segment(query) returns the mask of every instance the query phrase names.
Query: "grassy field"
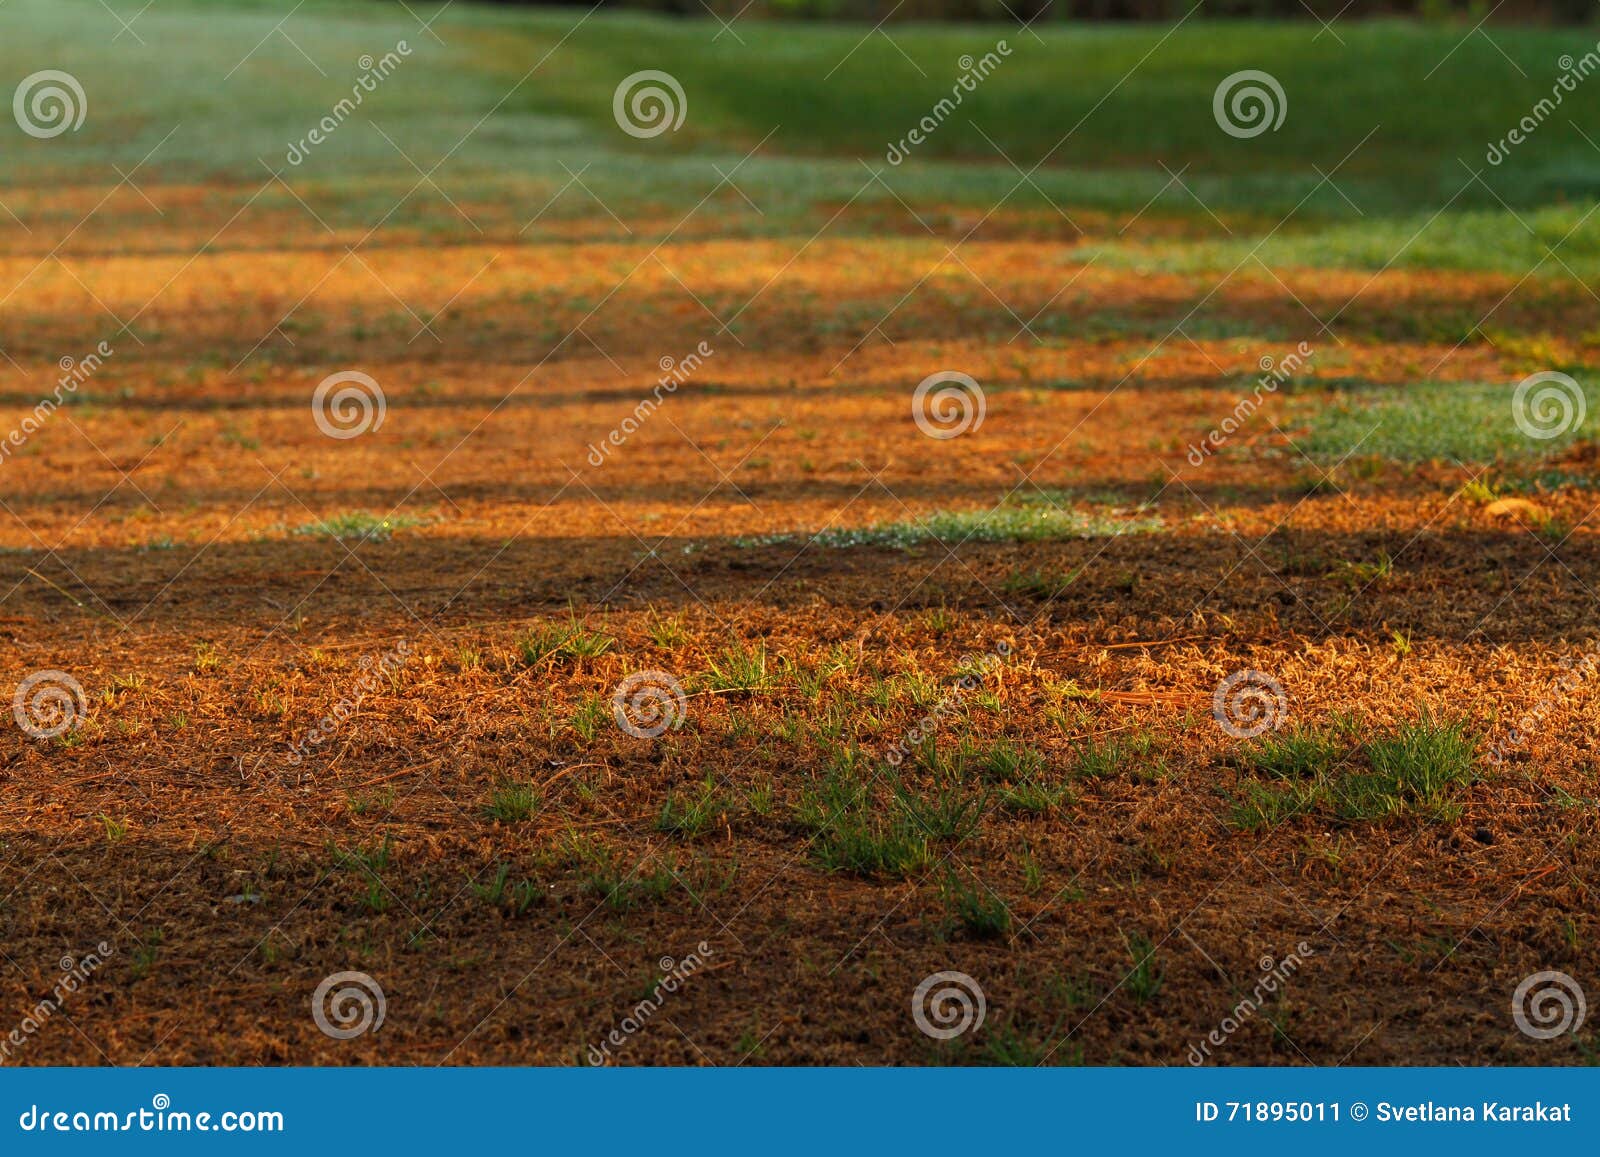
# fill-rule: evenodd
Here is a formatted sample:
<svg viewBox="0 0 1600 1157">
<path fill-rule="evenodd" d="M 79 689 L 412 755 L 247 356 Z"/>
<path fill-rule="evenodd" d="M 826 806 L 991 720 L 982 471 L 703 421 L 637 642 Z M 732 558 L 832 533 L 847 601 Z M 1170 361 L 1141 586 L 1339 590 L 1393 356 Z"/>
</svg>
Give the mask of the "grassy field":
<svg viewBox="0 0 1600 1157">
<path fill-rule="evenodd" d="M 1498 164 L 1485 158 L 1592 48 L 1594 32 L 1397 23 L 1095 27 L 778 25 L 325 0 L 193 0 L 112 14 L 95 0 L 11 0 L 0 8 L 5 85 L 54 68 L 82 86 L 82 127 L 42 136 L 5 122 L 0 204 L 0 670 L 18 725 L 0 731 L 0 1010 L 6 1063 L 1581 1064 L 1600 1050 L 1591 1024 L 1543 1041 L 1517 1029 L 1511 994 L 1536 972 L 1596 977 L 1596 463 L 1592 384 L 1600 361 L 1600 108 L 1580 83 Z M 1222 131 L 1212 103 L 1223 77 L 1266 70 L 1287 100 L 1281 127 L 1247 139 Z M 617 86 L 639 70 L 667 71 L 685 95 L 679 130 L 634 137 L 613 116 Z M 1001 40 L 1009 54 L 900 165 L 884 156 Z M 382 1020 L 327 1001 L 329 985 L 382 1000 Z M 392 63 L 349 115 L 334 110 L 389 52 Z"/>
</svg>

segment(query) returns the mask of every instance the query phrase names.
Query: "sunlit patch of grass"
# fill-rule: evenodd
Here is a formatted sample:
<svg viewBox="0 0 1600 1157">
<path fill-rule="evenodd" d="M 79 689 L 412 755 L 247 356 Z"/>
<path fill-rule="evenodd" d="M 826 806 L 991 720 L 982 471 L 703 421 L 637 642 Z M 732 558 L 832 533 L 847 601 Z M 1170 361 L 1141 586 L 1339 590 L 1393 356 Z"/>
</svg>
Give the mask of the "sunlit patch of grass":
<svg viewBox="0 0 1600 1157">
<path fill-rule="evenodd" d="M 1245 755 L 1254 770 L 1276 779 L 1289 780 L 1314 780 L 1329 774 L 1347 749 L 1336 737 L 1325 731 L 1311 728 L 1297 727 L 1266 734 Z"/>
<path fill-rule="evenodd" d="M 1320 460 L 1340 461 L 1353 452 L 1399 462 L 1456 461 L 1481 463 L 1546 455 L 1571 443 L 1581 431 L 1576 429 L 1549 439 L 1533 439 L 1519 429 L 1512 412 L 1513 386 L 1506 384 L 1427 382 L 1396 389 L 1364 392 L 1359 396 L 1314 406 L 1308 404 L 1300 415 L 1310 432 L 1297 442 L 1302 450 Z"/>
<path fill-rule="evenodd" d="M 542 807 L 542 797 L 531 785 L 514 783 L 502 783 L 494 787 L 483 809 L 486 816 L 498 822 L 507 823 L 523 822 L 532 818 Z"/>
<path fill-rule="evenodd" d="M 567 660 L 598 657 L 608 652 L 616 641 L 609 636 L 590 630 L 574 618 L 565 623 L 554 623 L 537 626 L 523 633 L 517 640 L 517 647 L 526 666 L 534 666 L 547 659 Z"/>
<path fill-rule="evenodd" d="M 754 692 L 766 690 L 770 684 L 765 644 L 750 646 L 740 643 L 726 648 L 709 665 L 703 680 L 709 690 L 724 692 Z"/>
<path fill-rule="evenodd" d="M 1246 764 L 1275 782 L 1244 781 L 1230 796 L 1232 824 L 1242 830 L 1259 831 L 1306 813 L 1349 822 L 1372 822 L 1402 815 L 1449 822 L 1460 816 L 1459 792 L 1476 780 L 1476 741 L 1465 720 L 1442 721 L 1425 712 L 1419 719 L 1358 742 L 1347 730 L 1299 728 L 1264 737 L 1244 753 Z"/>
<path fill-rule="evenodd" d="M 1467 733 L 1465 721 L 1440 722 L 1425 714 L 1421 719 L 1364 743 L 1364 752 L 1372 770 L 1347 777 L 1336 787 L 1339 813 L 1349 819 L 1381 819 L 1396 815 L 1419 815 L 1442 819 L 1453 819 L 1460 813 L 1455 797 L 1459 789 L 1471 783 L 1475 775 L 1476 741 Z"/>
<path fill-rule="evenodd" d="M 1321 783 L 1303 784 L 1267 785 L 1247 780 L 1241 785 L 1239 795 L 1232 799 L 1230 819 L 1234 827 L 1244 831 L 1257 832 L 1270 829 L 1291 818 L 1316 809 L 1326 800 Z"/>
<path fill-rule="evenodd" d="M 791 534 L 735 539 L 737 546 L 759 546 L 810 542 L 826 548 L 874 547 L 902 549 L 933 542 L 954 546 L 966 542 L 1025 542 L 1112 537 L 1133 533 L 1148 533 L 1163 530 L 1164 523 L 1144 506 L 1103 510 L 1085 510 L 1039 495 L 1010 497 L 991 508 L 967 511 L 935 511 L 907 520 L 861 528 L 827 529 L 813 536 Z"/>
<path fill-rule="evenodd" d="M 997 782 L 1014 782 L 1030 780 L 1042 773 L 1045 767 L 1045 757 L 1040 751 L 1005 737 L 1000 737 L 976 753 L 977 760 L 986 777 Z"/>
<path fill-rule="evenodd" d="M 383 517 L 360 511 L 339 514 L 296 528 L 295 534 L 333 539 L 337 541 L 363 543 L 388 541 L 396 531 L 422 524 L 422 519 L 398 513 Z"/>
<path fill-rule="evenodd" d="M 924 868 L 932 861 L 928 832 L 900 806 L 879 806 L 871 792 L 862 758 L 855 748 L 840 750 L 827 770 L 803 789 L 795 817 L 799 827 L 813 837 L 812 850 L 817 862 L 827 870 L 851 872 L 866 876 L 904 877 Z"/>
<path fill-rule="evenodd" d="M 1110 779 L 1126 773 L 1136 779 L 1153 780 L 1165 776 L 1167 769 L 1165 761 L 1155 753 L 1155 736 L 1147 730 L 1136 730 L 1130 734 L 1101 739 L 1087 738 L 1078 749 L 1075 775 L 1087 779 Z"/>
<path fill-rule="evenodd" d="M 997 806 L 1006 811 L 1039 814 L 1047 814 L 1073 802 L 1076 797 L 1074 792 L 1066 785 L 1051 785 L 1034 782 L 1025 782 L 998 788 L 994 796 Z"/>
</svg>

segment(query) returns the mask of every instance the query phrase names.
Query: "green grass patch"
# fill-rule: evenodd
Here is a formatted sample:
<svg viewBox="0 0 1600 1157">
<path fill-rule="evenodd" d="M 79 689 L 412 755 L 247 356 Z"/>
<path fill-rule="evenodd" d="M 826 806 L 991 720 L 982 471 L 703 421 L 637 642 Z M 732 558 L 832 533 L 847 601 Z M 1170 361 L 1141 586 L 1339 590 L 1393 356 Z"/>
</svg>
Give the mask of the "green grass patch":
<svg viewBox="0 0 1600 1157">
<path fill-rule="evenodd" d="M 530 629 L 519 636 L 516 644 L 524 664 L 531 667 L 549 659 L 558 661 L 594 658 L 607 653 L 616 642 L 612 637 L 588 629 L 574 618 L 566 623 L 545 624 Z"/>
<path fill-rule="evenodd" d="M 863 547 L 903 549 L 936 542 L 952 547 L 967 542 L 1025 542 L 1112 537 L 1130 533 L 1151 533 L 1164 528 L 1162 520 L 1149 514 L 1146 506 L 1105 510 L 1084 510 L 1060 504 L 1052 496 L 1033 496 L 1013 495 L 991 508 L 968 511 L 935 511 L 909 520 L 853 529 L 828 529 L 809 537 L 797 533 L 734 540 L 737 545 L 750 547 L 804 542 L 832 549 Z"/>
<path fill-rule="evenodd" d="M 343 513 L 298 527 L 293 533 L 300 535 L 326 538 L 344 542 L 366 543 L 388 541 L 396 531 L 423 524 L 421 518 L 397 514 L 381 517 L 367 512 L 357 511 Z"/>
<path fill-rule="evenodd" d="M 1424 383 L 1400 389 L 1364 392 L 1358 397 L 1342 397 L 1319 406 L 1307 405 L 1297 415 L 1310 427 L 1299 447 L 1313 457 L 1325 461 L 1376 456 L 1407 464 L 1437 460 L 1482 463 L 1544 455 L 1568 445 L 1582 432 L 1581 428 L 1544 441 L 1524 434 L 1515 421 L 1512 408 L 1513 384 Z"/>
<path fill-rule="evenodd" d="M 1459 817 L 1461 793 L 1476 780 L 1477 741 L 1464 719 L 1440 720 L 1426 713 L 1418 719 L 1360 741 L 1346 725 L 1329 728 L 1299 728 L 1265 736 L 1243 752 L 1244 765 L 1269 781 L 1244 780 L 1230 797 L 1231 823 L 1242 830 L 1261 831 L 1303 814 L 1348 822 L 1376 822 L 1402 816 L 1449 823 Z"/>
</svg>

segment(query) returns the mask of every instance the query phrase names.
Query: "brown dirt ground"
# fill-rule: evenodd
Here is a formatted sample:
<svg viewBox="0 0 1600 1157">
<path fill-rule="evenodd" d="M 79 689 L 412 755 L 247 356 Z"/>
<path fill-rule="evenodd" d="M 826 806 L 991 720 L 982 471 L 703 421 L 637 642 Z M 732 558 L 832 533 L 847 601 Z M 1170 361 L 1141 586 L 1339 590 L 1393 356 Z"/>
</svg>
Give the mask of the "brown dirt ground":
<svg viewBox="0 0 1600 1157">
<path fill-rule="evenodd" d="M 91 229 L 54 257 L 18 243 L 0 258 L 0 285 L 13 286 L 0 367 L 0 417 L 13 429 L 49 387 L 57 359 L 109 340 L 116 354 L 0 471 L 0 686 L 60 668 L 86 689 L 81 726 L 55 742 L 0 729 L 0 1003 L 9 1029 L 54 983 L 59 958 L 110 944 L 111 958 L 13 1058 L 17 1063 L 576 1063 L 651 990 L 661 960 L 709 947 L 708 964 L 615 1054 L 622 1063 L 1180 1063 L 1253 987 L 1261 958 L 1312 950 L 1282 992 L 1215 1051 L 1218 1063 L 1577 1063 L 1593 1057 L 1593 1032 L 1537 1043 L 1512 1027 L 1510 991 L 1541 968 L 1600 978 L 1594 910 L 1596 702 L 1589 688 L 1556 697 L 1525 743 L 1461 794 L 1459 815 L 1352 823 L 1314 814 L 1242 831 L 1229 803 L 1253 772 L 1211 717 L 1212 688 L 1243 666 L 1281 680 L 1294 724 L 1352 715 L 1369 732 L 1432 713 L 1467 718 L 1486 746 L 1513 728 L 1597 637 L 1600 554 L 1590 490 L 1536 495 L 1539 513 L 1494 514 L 1460 490 L 1476 469 L 1352 459 L 1327 484 L 1297 449 L 1291 399 L 1275 396 L 1222 453 L 1196 469 L 1184 451 L 1231 410 L 1264 349 L 1251 327 L 1319 345 L 1315 374 L 1383 382 L 1512 380 L 1532 367 L 1483 329 L 1565 342 L 1580 355 L 1597 310 L 1589 294 L 1491 276 L 1244 269 L 1232 278 L 1099 270 L 1015 221 L 957 249 L 930 236 L 642 242 L 603 238 L 431 246 L 400 235 L 351 253 L 305 217 L 244 217 L 198 258 L 194 249 L 229 218 L 193 190 L 194 220 L 121 247 Z M 990 807 L 965 838 L 933 840 L 930 863 L 905 874 L 828 871 L 800 813 L 838 735 L 880 756 L 956 679 L 963 658 L 1003 642 L 1013 651 L 939 726 L 940 744 L 1010 738 L 1040 753 L 1039 781 L 1072 789 L 1044 815 Z M 1127 507 L 1154 498 L 1160 533 L 1044 542 L 845 549 L 739 540 L 990 507 L 1017 486 Z M 982 427 L 950 442 L 920 435 L 908 409 L 915 382 L 946 367 L 972 373 L 988 395 Z M 383 427 L 348 442 L 322 436 L 307 411 L 317 381 L 349 367 L 378 378 L 388 399 Z M 944 969 L 969 973 L 987 996 L 986 1025 L 944 1046 L 919 1033 L 908 1007 L 919 980 Z M 611 689 L 636 670 L 670 671 L 689 691 L 684 726 L 652 741 L 623 734 L 610 719 Z M 318 1031 L 308 1002 L 321 978 L 348 969 L 374 976 L 388 1000 L 382 1030 L 344 1042 Z M 716 354 L 602 467 L 585 459 L 674 359 L 706 339 Z M 405 641 L 410 658 L 298 765 L 288 744 L 360 685 L 363 663 Z M 574 616 L 615 642 L 600 656 L 523 662 L 517 638 Z M 340 543 L 294 530 L 349 510 L 415 517 L 388 542 Z M 706 676 L 728 647 L 765 645 L 769 683 L 753 693 L 716 693 Z M 950 915 L 952 876 L 1003 900 L 1010 929 L 984 941 Z M 495 821 L 483 809 L 503 782 L 539 790 L 531 819 Z M 664 800 L 694 798 L 715 789 L 695 835 L 659 830 Z M 1142 743 L 1114 775 L 1076 773 L 1086 743 Z M 521 914 L 480 894 L 502 866 L 532 897 Z M 1154 944 L 1154 992 L 1129 973 L 1139 936 Z M 1081 569 L 1053 596 L 1017 579 Z M 1349 566 L 1388 555 L 1389 574 L 1353 578 Z M 1579 445 L 1562 465 L 1592 472 L 1593 446 Z M 931 773 L 907 766 L 908 788 L 933 790 Z M 388 844 L 370 874 L 351 858 Z"/>
</svg>

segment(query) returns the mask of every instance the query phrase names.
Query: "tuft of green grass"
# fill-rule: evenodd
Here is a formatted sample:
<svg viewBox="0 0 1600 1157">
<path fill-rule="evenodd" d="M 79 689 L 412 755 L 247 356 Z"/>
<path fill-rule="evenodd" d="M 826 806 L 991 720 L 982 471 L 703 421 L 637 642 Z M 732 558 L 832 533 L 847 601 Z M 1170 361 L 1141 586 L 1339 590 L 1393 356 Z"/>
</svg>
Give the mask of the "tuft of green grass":
<svg viewBox="0 0 1600 1157">
<path fill-rule="evenodd" d="M 710 664 L 703 681 L 708 690 L 724 692 L 756 692 L 766 690 L 770 684 L 765 644 L 750 646 L 740 643 L 726 648 Z"/>
<path fill-rule="evenodd" d="M 1425 712 L 1419 719 L 1358 742 L 1348 720 L 1325 729 L 1299 727 L 1263 737 L 1243 756 L 1249 768 L 1275 782 L 1244 781 L 1230 799 L 1233 826 L 1249 831 L 1262 831 L 1301 814 L 1315 814 L 1348 822 L 1373 822 L 1400 815 L 1447 821 L 1459 816 L 1459 792 L 1475 780 L 1477 743 L 1464 720 L 1439 720 Z"/>
<path fill-rule="evenodd" d="M 1058 597 L 1074 584 L 1081 575 L 1084 568 L 1079 567 L 1065 573 L 1035 569 L 1024 571 L 1019 570 L 1008 573 L 1002 581 L 1002 589 L 1006 594 L 1024 595 L 1048 600 Z"/>
<path fill-rule="evenodd" d="M 1138 1004 L 1144 1004 L 1154 997 L 1163 985 L 1164 975 L 1156 956 L 1156 948 L 1152 941 L 1141 933 L 1122 934 L 1133 966 L 1123 981 L 1123 987 Z"/>
<path fill-rule="evenodd" d="M 927 866 L 931 860 L 928 833 L 899 806 L 879 807 L 871 795 L 861 754 L 853 747 L 837 751 L 828 769 L 803 788 L 796 812 L 797 825 L 813 837 L 812 851 L 819 864 L 830 871 L 844 871 L 866 876 L 906 877 Z"/>
<path fill-rule="evenodd" d="M 1475 778 L 1476 743 L 1462 719 L 1443 723 L 1426 714 L 1417 721 L 1403 725 L 1392 733 L 1369 740 L 1363 748 L 1371 770 L 1346 777 L 1336 788 L 1338 812 L 1347 819 L 1376 820 L 1398 815 L 1418 815 L 1442 819 L 1454 818 L 1460 812 L 1454 797 Z"/>
<path fill-rule="evenodd" d="M 531 628 L 518 637 L 516 644 L 526 666 L 535 666 L 546 660 L 569 660 L 594 658 L 604 654 L 614 645 L 615 640 L 609 636 L 588 629 L 574 618 L 565 623 L 549 623 Z"/>
<path fill-rule="evenodd" d="M 533 817 L 541 808 L 543 801 L 541 796 L 530 784 L 504 783 L 495 786 L 491 791 L 489 799 L 483 808 L 484 814 L 490 819 L 503 823 L 525 822 Z"/>
<path fill-rule="evenodd" d="M 422 520 L 412 516 L 396 514 L 381 517 L 365 512 L 357 511 L 336 515 L 298 527 L 295 534 L 333 539 L 337 541 L 363 543 L 388 541 L 395 531 L 422 524 Z"/>
<path fill-rule="evenodd" d="M 1265 734 L 1244 756 L 1255 771 L 1279 780 L 1317 780 L 1329 774 L 1345 752 L 1345 746 L 1328 732 L 1307 727 L 1295 727 Z"/>
<path fill-rule="evenodd" d="M 708 776 L 703 789 L 697 798 L 682 799 L 676 790 L 668 792 L 655 822 L 655 830 L 692 839 L 703 833 L 725 808 L 715 791 L 714 781 Z"/>
<path fill-rule="evenodd" d="M 1166 761 L 1154 755 L 1155 737 L 1150 731 L 1139 730 L 1127 736 L 1116 736 L 1102 740 L 1093 737 L 1086 739 L 1078 749 L 1075 773 L 1079 778 L 1096 779 L 1109 779 L 1126 773 L 1135 779 L 1158 780 L 1166 773 Z"/>
<path fill-rule="evenodd" d="M 1320 783 L 1273 786 L 1247 781 L 1241 785 L 1241 795 L 1231 801 L 1231 819 L 1233 826 L 1243 831 L 1256 832 L 1270 829 L 1287 820 L 1315 809 L 1325 801 L 1325 793 Z"/>
<path fill-rule="evenodd" d="M 1072 789 L 1064 785 L 1047 785 L 1031 781 L 999 788 L 994 795 L 997 806 L 1006 811 L 1046 814 L 1072 803 L 1077 798 Z"/>
<path fill-rule="evenodd" d="M 953 871 L 946 879 L 943 890 L 943 897 L 947 912 L 972 938 L 979 940 L 999 939 L 1009 931 L 1011 924 L 1011 915 L 1008 907 L 1000 897 L 980 882 L 976 887 L 970 886 Z"/>
<path fill-rule="evenodd" d="M 652 641 L 657 647 L 669 652 L 675 650 L 687 640 L 687 634 L 683 618 L 679 616 L 659 616 L 653 618 L 648 625 L 647 632 Z"/>
<path fill-rule="evenodd" d="M 669 865 L 662 862 L 643 862 L 630 869 L 623 866 L 609 847 L 597 844 L 575 846 L 576 865 L 582 873 L 582 885 L 585 891 L 600 898 L 603 903 L 614 912 L 628 912 L 645 904 L 659 902 L 669 895 L 678 880 Z"/>
<path fill-rule="evenodd" d="M 1043 754 L 1036 749 L 1020 744 L 1009 738 L 1003 737 L 992 742 L 987 748 L 978 754 L 978 763 L 987 778 L 995 782 L 1012 783 L 1031 781 L 1044 771 L 1046 762 Z"/>
<path fill-rule="evenodd" d="M 474 880 L 469 881 L 469 886 L 474 895 L 487 906 L 505 911 L 514 917 L 523 915 L 533 905 L 543 901 L 545 894 L 535 880 L 526 879 L 512 883 L 510 879 L 510 864 L 500 861 L 493 877 L 486 883 L 481 884 Z"/>
</svg>

